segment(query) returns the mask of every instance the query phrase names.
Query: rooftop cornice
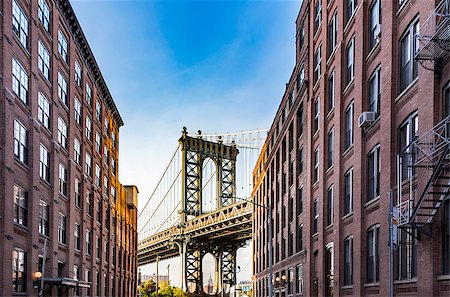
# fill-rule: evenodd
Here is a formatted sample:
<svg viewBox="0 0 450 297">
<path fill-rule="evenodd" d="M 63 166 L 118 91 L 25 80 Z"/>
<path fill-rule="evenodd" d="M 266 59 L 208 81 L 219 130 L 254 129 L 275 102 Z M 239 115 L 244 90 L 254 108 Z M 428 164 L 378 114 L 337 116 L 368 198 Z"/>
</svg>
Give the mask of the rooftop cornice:
<svg viewBox="0 0 450 297">
<path fill-rule="evenodd" d="M 70 30 L 76 45 L 80 51 L 94 79 L 96 85 L 105 103 L 110 110 L 118 128 L 124 124 L 119 112 L 103 77 L 99 67 L 91 49 L 83 32 L 81 26 L 69 1 L 70 0 L 55 0 L 59 11 Z"/>
</svg>

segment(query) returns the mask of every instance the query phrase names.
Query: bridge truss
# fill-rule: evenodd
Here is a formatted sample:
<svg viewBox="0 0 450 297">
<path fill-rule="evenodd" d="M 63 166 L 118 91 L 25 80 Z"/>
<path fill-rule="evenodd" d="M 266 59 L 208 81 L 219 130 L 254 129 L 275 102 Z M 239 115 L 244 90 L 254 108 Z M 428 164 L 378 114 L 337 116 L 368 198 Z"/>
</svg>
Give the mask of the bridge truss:
<svg viewBox="0 0 450 297">
<path fill-rule="evenodd" d="M 202 135 L 200 131 L 193 137 L 188 136 L 187 129 L 183 128 L 182 136 L 179 140 L 179 144 L 155 189 L 138 216 L 138 264 L 143 265 L 155 262 L 157 257 L 161 260 L 181 256 L 182 268 L 182 288 L 193 293 L 203 292 L 202 275 L 202 259 L 205 254 L 210 253 L 216 259 L 215 272 L 216 294 L 223 290 L 226 294 L 236 281 L 236 250 L 244 246 L 251 237 L 253 204 L 238 198 L 250 198 L 252 184 L 251 174 L 267 135 L 267 130 L 259 130 L 246 132 Z"/>
</svg>

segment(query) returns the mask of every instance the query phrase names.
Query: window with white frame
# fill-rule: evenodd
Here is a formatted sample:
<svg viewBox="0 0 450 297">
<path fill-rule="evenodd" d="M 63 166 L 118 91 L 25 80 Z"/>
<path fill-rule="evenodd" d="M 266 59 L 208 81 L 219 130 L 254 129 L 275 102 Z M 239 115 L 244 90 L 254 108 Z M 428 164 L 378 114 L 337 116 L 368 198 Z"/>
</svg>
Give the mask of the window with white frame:
<svg viewBox="0 0 450 297">
<path fill-rule="evenodd" d="M 337 45 L 337 38 L 338 22 L 337 9 L 335 9 L 335 10 L 328 25 L 328 56 L 330 56 L 334 51 Z"/>
<path fill-rule="evenodd" d="M 58 142 L 63 148 L 67 148 L 67 138 L 68 130 L 66 122 L 61 118 L 59 116 L 58 121 Z"/>
<path fill-rule="evenodd" d="M 96 186 L 100 187 L 100 183 L 101 181 L 100 182 L 101 171 L 100 167 L 97 163 L 95 166 L 95 182 Z"/>
<path fill-rule="evenodd" d="M 357 4 L 357 0 L 346 0 L 346 22 L 347 22 L 351 19 L 354 14 L 355 13 Z"/>
<path fill-rule="evenodd" d="M 14 154 L 16 158 L 16 159 L 25 164 L 28 164 L 28 131 L 22 123 L 15 119 L 14 124 Z"/>
<path fill-rule="evenodd" d="M 314 152 L 314 167 L 313 178 L 313 182 L 316 183 L 319 179 L 319 159 L 320 157 L 319 152 L 319 148 L 316 148 Z"/>
<path fill-rule="evenodd" d="M 96 118 L 99 122 L 101 118 L 101 104 L 99 100 L 97 98 L 96 103 Z"/>
<path fill-rule="evenodd" d="M 353 169 L 351 168 L 345 173 L 344 178 L 344 215 L 350 214 L 352 212 L 353 204 Z"/>
<path fill-rule="evenodd" d="M 67 231 L 67 220 L 65 215 L 61 213 L 59 213 L 58 220 L 58 242 L 62 244 L 67 244 L 66 229 Z"/>
<path fill-rule="evenodd" d="M 28 192 L 20 186 L 14 185 L 14 215 L 13 219 L 14 223 L 21 225 L 26 227 L 28 224 Z"/>
<path fill-rule="evenodd" d="M 43 124 L 47 129 L 49 129 L 50 121 L 50 105 L 48 100 L 40 91 L 38 94 L 38 118 L 39 122 Z"/>
<path fill-rule="evenodd" d="M 39 0 L 38 3 L 38 18 L 40 21 L 42 25 L 47 32 L 50 32 L 50 11 L 47 2 L 44 0 Z"/>
<path fill-rule="evenodd" d="M 12 30 L 13 32 L 17 37 L 24 48 L 28 48 L 29 30 L 29 24 L 28 19 L 26 15 L 16 0 L 12 0 Z"/>
<path fill-rule="evenodd" d="M 375 112 L 378 118 L 380 112 L 381 90 L 381 67 L 378 67 L 371 76 L 369 80 L 369 111 Z"/>
<path fill-rule="evenodd" d="M 326 221 L 327 226 L 333 224 L 333 186 L 332 186 L 328 188 L 327 193 L 327 208 L 326 214 L 327 212 Z"/>
<path fill-rule="evenodd" d="M 39 208 L 39 234 L 47 236 L 49 236 L 49 219 L 50 209 L 49 205 L 45 202 L 41 200 L 40 199 Z"/>
<path fill-rule="evenodd" d="M 67 196 L 67 174 L 68 176 L 67 170 L 64 165 L 60 163 L 59 166 L 59 193 L 65 196 Z"/>
<path fill-rule="evenodd" d="M 86 101 L 90 106 L 92 102 L 92 91 L 90 86 L 87 82 L 86 85 L 86 91 L 85 89 L 86 95 Z"/>
<path fill-rule="evenodd" d="M 400 43 L 400 91 L 403 91 L 407 86 L 413 82 L 418 75 L 418 61 L 414 58 L 417 53 L 419 49 L 419 41 L 418 37 L 420 26 L 419 20 L 417 18 L 408 28 L 401 38 Z"/>
<path fill-rule="evenodd" d="M 304 282 L 303 277 L 303 265 L 297 265 L 296 268 L 297 281 L 296 288 L 296 293 L 302 294 L 303 292 L 303 286 Z"/>
<path fill-rule="evenodd" d="M 329 132 L 327 136 L 327 168 L 333 167 L 332 166 L 334 162 L 334 129 L 332 128 Z"/>
<path fill-rule="evenodd" d="M 335 70 L 333 69 L 328 79 L 328 81 L 327 88 L 328 88 L 327 92 L 328 96 L 327 105 L 327 111 L 328 113 L 332 111 L 334 107 L 335 95 Z"/>
<path fill-rule="evenodd" d="M 353 285 L 353 236 L 351 235 L 344 240 L 344 286 L 348 286 Z"/>
<path fill-rule="evenodd" d="M 79 223 L 75 222 L 74 235 L 74 246 L 76 250 L 81 250 L 81 228 Z"/>
<path fill-rule="evenodd" d="M 411 165 L 415 160 L 414 156 L 412 149 L 409 145 L 418 138 L 418 127 L 419 125 L 418 120 L 418 116 L 417 112 L 412 113 L 414 114 L 409 115 L 401 125 L 398 130 L 398 135 L 399 143 L 398 141 L 399 148 L 399 152 L 405 152 L 402 156 L 402 180 L 405 180 L 409 178 L 414 176 L 415 172 L 415 168 Z"/>
<path fill-rule="evenodd" d="M 322 19 L 322 0 L 317 0 L 315 1 L 314 12 L 314 32 L 315 34 L 320 27 Z"/>
<path fill-rule="evenodd" d="M 352 103 L 350 104 L 349 104 L 345 111 L 345 132 L 344 147 L 345 151 L 353 145 L 353 103 Z"/>
<path fill-rule="evenodd" d="M 46 147 L 42 144 L 40 146 L 40 177 L 44 180 L 48 182 L 50 182 L 50 154 Z"/>
<path fill-rule="evenodd" d="M 78 125 L 81 125 L 82 123 L 82 106 L 79 100 L 75 97 L 74 100 L 74 104 L 75 120 Z"/>
<path fill-rule="evenodd" d="M 313 234 L 314 234 L 318 233 L 319 215 L 319 200 L 317 197 L 314 201 L 313 206 Z"/>
<path fill-rule="evenodd" d="M 96 141 L 95 139 L 96 146 L 96 150 L 99 154 L 101 150 L 101 137 L 100 132 L 99 134 L 96 130 Z"/>
<path fill-rule="evenodd" d="M 346 51 L 346 81 L 348 85 L 354 78 L 354 37 L 353 37 L 347 46 Z"/>
<path fill-rule="evenodd" d="M 116 173 L 116 161 L 114 157 L 112 157 L 111 160 L 111 171 L 114 176 Z"/>
<path fill-rule="evenodd" d="M 108 178 L 105 174 L 104 177 L 103 183 L 104 189 L 104 193 L 105 195 L 109 195 L 108 190 L 109 192 L 109 187 Z"/>
<path fill-rule="evenodd" d="M 369 48 L 371 49 L 378 43 L 380 39 L 381 27 L 381 0 L 374 0 L 369 9 L 370 18 L 370 25 L 369 44 Z"/>
<path fill-rule="evenodd" d="M 116 135 L 114 131 L 112 131 L 111 134 L 111 143 L 113 148 L 117 147 L 116 146 Z"/>
<path fill-rule="evenodd" d="M 92 138 L 92 122 L 89 116 L 86 116 L 86 125 L 85 129 L 86 129 L 85 131 L 87 139 L 91 140 Z"/>
<path fill-rule="evenodd" d="M 29 82 L 28 74 L 27 73 L 23 67 L 17 60 L 13 58 L 12 61 L 12 89 L 14 93 L 18 96 L 23 103 L 28 104 L 28 100 L 29 96 L 28 94 Z"/>
<path fill-rule="evenodd" d="M 92 164 L 91 155 L 88 153 L 86 153 L 85 162 L 85 174 L 91 177 L 92 175 Z"/>
<path fill-rule="evenodd" d="M 75 60 L 75 82 L 77 86 L 81 86 L 81 82 L 82 74 L 81 67 L 78 62 L 79 61 Z"/>
<path fill-rule="evenodd" d="M 79 179 L 75 178 L 75 204 L 76 206 L 81 207 L 81 201 L 82 203 L 81 194 L 81 183 Z"/>
<path fill-rule="evenodd" d="M 80 164 L 81 164 L 81 145 L 80 141 L 76 138 L 74 140 L 74 159 L 75 163 Z"/>
<path fill-rule="evenodd" d="M 19 248 L 14 248 L 12 254 L 12 292 L 27 292 L 27 253 Z"/>
<path fill-rule="evenodd" d="M 315 134 L 319 129 L 320 125 L 320 98 L 318 97 L 315 102 L 314 105 L 314 127 L 313 125 L 314 130 L 313 130 Z"/>
<path fill-rule="evenodd" d="M 105 115 L 104 122 L 104 133 L 107 137 L 108 136 L 109 126 L 109 122 L 107 117 Z"/>
<path fill-rule="evenodd" d="M 41 40 L 39 40 L 38 43 L 38 67 L 41 72 L 46 79 L 49 80 L 50 78 L 50 55 L 47 49 Z"/>
<path fill-rule="evenodd" d="M 91 255 L 92 253 L 92 235 L 90 230 L 88 229 L 86 229 L 86 251 L 87 255 Z"/>
<path fill-rule="evenodd" d="M 368 191 L 367 202 L 379 196 L 380 178 L 380 145 L 376 145 L 371 151 L 368 156 L 368 165 L 367 169 L 368 173 Z"/>
<path fill-rule="evenodd" d="M 321 75 L 321 67 L 322 57 L 321 44 L 317 49 L 314 56 L 314 75 L 313 80 L 314 86 L 316 83 L 319 79 Z"/>
<path fill-rule="evenodd" d="M 58 31 L 58 52 L 61 56 L 63 60 L 67 63 L 68 63 L 68 45 L 67 40 L 63 33 L 59 30 Z"/>
<path fill-rule="evenodd" d="M 68 99 L 67 86 L 67 82 L 63 75 L 59 72 L 58 73 L 58 96 L 61 101 L 67 106 L 69 105 Z"/>
</svg>

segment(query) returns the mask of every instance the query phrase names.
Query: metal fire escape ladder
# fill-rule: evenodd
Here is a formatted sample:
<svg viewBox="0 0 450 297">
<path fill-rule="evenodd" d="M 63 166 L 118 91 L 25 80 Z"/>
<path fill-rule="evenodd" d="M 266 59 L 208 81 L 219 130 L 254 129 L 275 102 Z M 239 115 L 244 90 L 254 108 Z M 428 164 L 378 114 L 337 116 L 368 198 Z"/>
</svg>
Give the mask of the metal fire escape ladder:
<svg viewBox="0 0 450 297">
<path fill-rule="evenodd" d="M 450 132 L 450 115 L 435 126 L 429 131 L 409 144 L 399 155 L 398 162 L 398 203 L 396 207 L 399 215 L 399 227 L 417 229 L 431 236 L 431 225 L 436 214 L 445 199 L 448 199 L 450 192 L 450 140 L 448 136 Z M 409 195 L 404 195 L 402 187 L 404 183 L 402 175 L 405 170 L 405 166 L 410 170 Z M 414 193 L 421 193 L 417 200 L 414 197 Z M 423 182 L 418 176 L 418 172 L 422 174 Z M 409 196 L 406 200 L 404 196 Z M 413 178 L 413 173 L 416 174 Z M 402 163 L 406 160 L 405 164 Z"/>
</svg>

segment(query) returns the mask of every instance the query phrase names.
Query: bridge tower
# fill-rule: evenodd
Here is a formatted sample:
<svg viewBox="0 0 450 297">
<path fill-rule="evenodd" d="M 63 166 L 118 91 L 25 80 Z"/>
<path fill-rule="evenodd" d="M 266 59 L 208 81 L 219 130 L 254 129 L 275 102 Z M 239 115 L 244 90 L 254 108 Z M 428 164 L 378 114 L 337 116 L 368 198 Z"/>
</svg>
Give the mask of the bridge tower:
<svg viewBox="0 0 450 297">
<path fill-rule="evenodd" d="M 179 140 L 182 164 L 182 205 L 180 213 L 180 227 L 182 231 L 187 221 L 192 218 L 204 214 L 202 207 L 203 196 L 202 189 L 202 169 L 205 161 L 209 158 L 213 161 L 216 167 L 216 205 L 218 209 L 235 203 L 236 190 L 235 186 L 236 172 L 236 158 L 239 152 L 235 144 L 225 145 L 219 138 L 217 142 L 203 140 L 200 130 L 197 137 L 189 137 L 186 127 L 183 127 L 182 135 Z M 205 254 L 210 253 L 216 258 L 215 280 L 218 285 L 217 294 L 223 290 L 222 284 L 234 285 L 236 278 L 236 250 L 243 245 L 239 244 L 208 242 L 197 242 L 185 236 L 179 236 L 178 242 L 182 248 L 182 261 L 183 289 L 197 293 L 203 292 L 203 278 L 202 259 Z"/>
</svg>

